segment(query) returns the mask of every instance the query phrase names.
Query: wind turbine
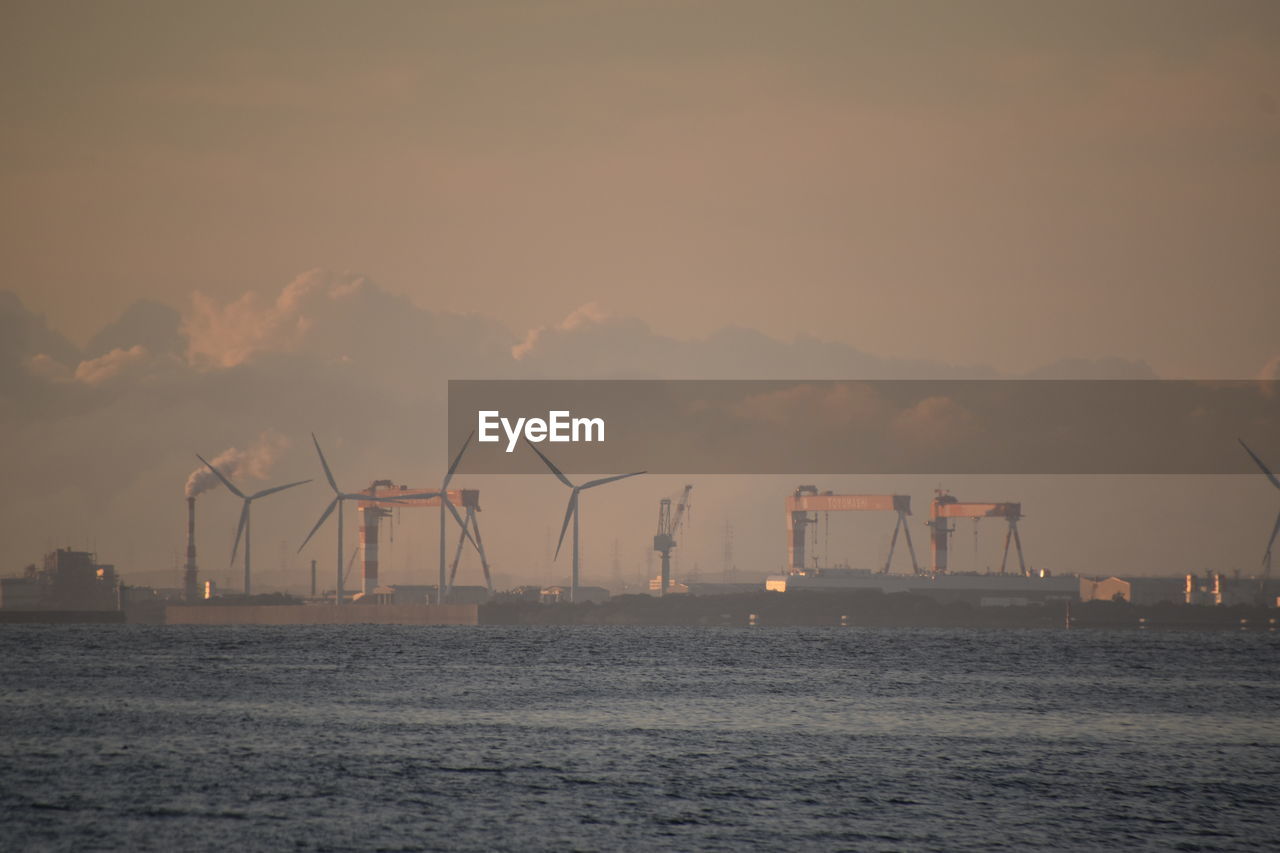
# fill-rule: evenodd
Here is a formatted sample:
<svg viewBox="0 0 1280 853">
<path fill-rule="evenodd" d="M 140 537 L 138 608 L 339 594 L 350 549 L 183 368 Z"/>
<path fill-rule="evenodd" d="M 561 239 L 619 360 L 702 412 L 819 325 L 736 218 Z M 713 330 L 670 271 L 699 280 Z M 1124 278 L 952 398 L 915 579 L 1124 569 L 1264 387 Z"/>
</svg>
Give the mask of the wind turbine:
<svg viewBox="0 0 1280 853">
<path fill-rule="evenodd" d="M 588 489 L 644 473 L 643 471 L 611 476 L 589 481 L 581 485 L 575 485 L 544 455 L 530 442 L 530 448 L 538 455 L 560 482 L 572 490 L 568 502 L 560 536 L 557 546 L 555 557 L 557 557 L 571 519 L 573 523 L 572 559 L 572 581 L 569 601 L 576 602 L 579 585 L 579 493 Z"/>
<path fill-rule="evenodd" d="M 197 453 L 198 459 L 235 495 L 243 501 L 232 554 L 229 563 L 234 564 L 240 541 L 243 534 L 245 547 L 244 558 L 244 596 L 251 596 L 251 563 L 250 530 L 251 504 L 255 500 L 309 482 L 309 479 L 261 490 L 251 495 L 246 496 L 225 476 L 220 471 Z"/>
<path fill-rule="evenodd" d="M 329 485 L 334 493 L 334 497 L 328 505 L 299 548 L 299 553 L 333 512 L 336 506 L 338 511 L 337 528 L 337 574 L 335 604 L 342 604 L 344 581 L 343 551 L 344 535 L 343 521 L 344 517 L 344 501 L 351 500 L 398 504 L 412 500 L 423 500 L 440 497 L 443 503 L 448 503 L 447 497 L 434 492 L 375 498 L 368 492 L 345 493 L 339 488 L 316 438 L 313 432 L 312 438 Z M 449 508 L 453 513 L 459 524 L 463 524 L 456 511 L 450 504 Z"/>
<path fill-rule="evenodd" d="M 1280 534 L 1280 512 L 1278 512 L 1263 558 L 1263 568 L 1260 586 L 1261 592 L 1265 592 L 1265 586 L 1269 579 L 1272 561 L 1272 549 L 1278 534 Z M 1242 440 L 1237 440 L 1274 487 L 1280 490 L 1280 480 Z"/>
</svg>

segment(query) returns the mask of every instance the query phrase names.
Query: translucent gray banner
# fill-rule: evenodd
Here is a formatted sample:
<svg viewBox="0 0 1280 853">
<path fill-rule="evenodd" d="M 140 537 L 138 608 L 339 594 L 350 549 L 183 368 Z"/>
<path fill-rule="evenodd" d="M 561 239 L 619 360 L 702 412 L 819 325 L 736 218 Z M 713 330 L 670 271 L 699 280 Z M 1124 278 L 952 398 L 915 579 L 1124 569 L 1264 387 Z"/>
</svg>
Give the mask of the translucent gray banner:
<svg viewBox="0 0 1280 853">
<path fill-rule="evenodd" d="M 479 431 L 490 441 L 473 441 L 459 469 L 466 473 L 546 473 L 547 469 L 529 447 L 534 446 L 566 473 L 745 474 L 1251 474 L 1259 471 L 1238 440 L 1274 466 L 1280 465 L 1280 383 L 1269 381 L 1063 381 L 1059 380 L 759 381 L 698 380 L 464 381 L 449 382 L 449 448 L 455 451 L 469 434 Z"/>
</svg>

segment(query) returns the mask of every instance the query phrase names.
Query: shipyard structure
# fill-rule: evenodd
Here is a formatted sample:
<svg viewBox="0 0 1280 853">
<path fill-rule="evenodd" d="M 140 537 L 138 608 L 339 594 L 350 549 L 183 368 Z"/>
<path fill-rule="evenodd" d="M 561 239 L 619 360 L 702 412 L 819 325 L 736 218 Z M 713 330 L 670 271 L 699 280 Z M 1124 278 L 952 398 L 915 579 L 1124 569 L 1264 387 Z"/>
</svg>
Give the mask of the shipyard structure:
<svg viewBox="0 0 1280 853">
<path fill-rule="evenodd" d="M 0 579 L 0 609 L 22 611 L 62 611 L 67 612 L 120 611 L 122 588 L 113 565 L 100 563 L 92 552 L 60 548 L 46 554 L 41 565 L 28 565 L 20 577 Z"/>
</svg>

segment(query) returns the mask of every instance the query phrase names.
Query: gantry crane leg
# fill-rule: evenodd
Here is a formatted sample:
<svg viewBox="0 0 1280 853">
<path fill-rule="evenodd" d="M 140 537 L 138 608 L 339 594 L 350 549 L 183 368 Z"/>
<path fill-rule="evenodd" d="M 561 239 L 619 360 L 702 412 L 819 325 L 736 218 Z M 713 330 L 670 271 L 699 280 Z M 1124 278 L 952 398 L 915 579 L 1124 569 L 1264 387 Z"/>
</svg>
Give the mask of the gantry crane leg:
<svg viewBox="0 0 1280 853">
<path fill-rule="evenodd" d="M 473 507 L 468 507 L 468 517 L 471 522 L 476 549 L 481 562 L 483 574 L 488 591 L 492 594 L 493 590 L 493 586 L 491 578 L 490 568 L 484 548 L 483 542 L 479 528 L 478 518 Z"/>
<path fill-rule="evenodd" d="M 909 523 L 904 511 L 899 510 L 899 518 L 912 563 L 913 572 L 916 576 L 922 574 L 910 534 Z"/>
<path fill-rule="evenodd" d="M 450 594 L 453 588 L 456 575 L 464 545 L 466 541 L 466 528 L 470 520 L 469 515 L 464 521 L 463 529 L 459 531 L 459 536 L 450 567 L 448 579 L 447 590 Z"/>
<path fill-rule="evenodd" d="M 490 569 L 484 549 L 477 516 L 474 507 L 467 506 L 463 527 L 460 533 L 451 565 L 447 589 L 452 590 L 469 528 L 480 560 L 487 590 L 492 595 L 493 587 Z"/>
<path fill-rule="evenodd" d="M 900 512 L 892 535 L 887 558 L 881 572 L 883 574 L 889 574 L 892 561 L 900 528 L 903 526 L 902 521 L 902 515 Z"/>
<path fill-rule="evenodd" d="M 1027 569 L 1025 564 L 1021 542 L 1016 519 L 1010 519 L 1010 526 L 1017 552 L 1020 570 L 1023 576 L 1027 576 Z"/>
</svg>

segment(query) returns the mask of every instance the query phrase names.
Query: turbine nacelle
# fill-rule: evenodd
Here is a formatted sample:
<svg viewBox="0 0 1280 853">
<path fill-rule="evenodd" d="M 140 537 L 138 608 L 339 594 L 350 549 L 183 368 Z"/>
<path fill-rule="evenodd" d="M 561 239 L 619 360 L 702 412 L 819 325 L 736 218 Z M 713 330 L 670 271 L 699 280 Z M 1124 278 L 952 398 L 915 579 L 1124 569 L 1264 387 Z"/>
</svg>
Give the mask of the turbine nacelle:
<svg viewBox="0 0 1280 853">
<path fill-rule="evenodd" d="M 583 491 L 612 482 L 647 473 L 643 471 L 600 478 L 578 485 L 572 482 L 543 454 L 533 445 L 529 444 L 530 448 L 535 452 L 559 481 L 572 490 L 568 502 L 555 555 L 557 559 L 570 522 L 577 513 L 579 494 Z"/>
</svg>

